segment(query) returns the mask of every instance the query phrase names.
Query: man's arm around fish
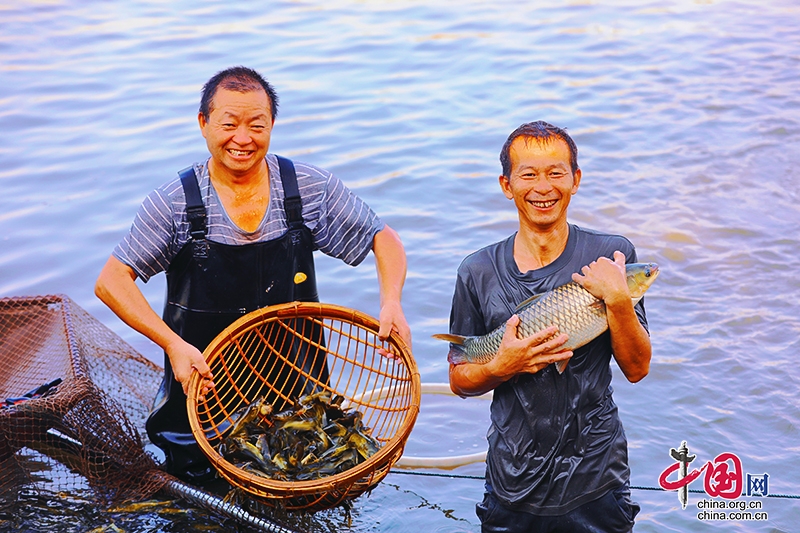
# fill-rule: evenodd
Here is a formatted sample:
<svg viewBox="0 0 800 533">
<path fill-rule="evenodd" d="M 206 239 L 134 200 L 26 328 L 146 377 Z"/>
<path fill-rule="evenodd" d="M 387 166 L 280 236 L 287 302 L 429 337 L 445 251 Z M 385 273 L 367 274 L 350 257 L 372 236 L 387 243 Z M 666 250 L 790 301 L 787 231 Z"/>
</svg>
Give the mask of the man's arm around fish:
<svg viewBox="0 0 800 533">
<path fill-rule="evenodd" d="M 632 383 L 638 382 L 648 374 L 652 351 L 649 335 L 636 316 L 626 281 L 625 255 L 618 251 L 614 253 L 614 261 L 603 257 L 582 268 L 582 274 L 573 274 L 573 280 L 581 285 L 595 297 L 604 301 L 611 335 L 611 343 L 614 358 L 625 376 Z"/>
<path fill-rule="evenodd" d="M 571 351 L 561 351 L 557 349 L 567 341 L 567 336 L 563 333 L 550 340 L 545 340 L 558 331 L 556 326 L 549 327 L 525 339 L 517 339 L 518 316 L 514 315 L 506 322 L 507 326 L 497 355 L 490 361 L 484 364 L 468 363 L 456 365 L 450 364 L 449 368 L 451 389 L 454 393 L 464 397 L 481 395 L 492 390 L 502 383 L 521 373 L 535 373 L 555 362 L 569 359 L 572 355 Z"/>
<path fill-rule="evenodd" d="M 637 319 L 626 280 L 625 255 L 618 251 L 614 255 L 614 261 L 602 257 L 583 268 L 581 273 L 573 274 L 573 280 L 581 285 L 594 296 L 605 303 L 614 357 L 627 379 L 634 384 L 648 375 L 652 351 L 649 336 Z M 568 360 L 572 355 L 572 351 L 560 351 L 559 347 L 567 341 L 567 335 L 561 334 L 548 340 L 553 335 L 557 333 L 557 328 L 552 326 L 524 339 L 517 338 L 518 315 L 514 315 L 509 319 L 497 356 L 485 364 L 470 364 L 450 365 L 450 381 L 453 392 L 461 396 L 476 396 L 490 391 L 518 374 L 538 372 L 550 364 Z"/>
</svg>

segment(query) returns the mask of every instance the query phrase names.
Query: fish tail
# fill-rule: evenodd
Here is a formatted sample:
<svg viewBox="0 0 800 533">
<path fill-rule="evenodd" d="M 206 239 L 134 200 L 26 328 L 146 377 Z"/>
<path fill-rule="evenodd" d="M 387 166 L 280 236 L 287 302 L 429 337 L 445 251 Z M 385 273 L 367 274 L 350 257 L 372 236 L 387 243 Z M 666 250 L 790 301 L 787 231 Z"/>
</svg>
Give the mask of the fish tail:
<svg viewBox="0 0 800 533">
<path fill-rule="evenodd" d="M 436 334 L 432 337 L 452 343 L 448 355 L 448 359 L 449 363 L 456 365 L 469 362 L 466 351 L 462 347 L 464 344 L 467 337 L 459 335 L 447 334 Z"/>
<path fill-rule="evenodd" d="M 456 345 L 463 345 L 467 337 L 461 335 L 447 334 L 435 334 L 431 336 L 440 340 L 446 341 Z"/>
</svg>

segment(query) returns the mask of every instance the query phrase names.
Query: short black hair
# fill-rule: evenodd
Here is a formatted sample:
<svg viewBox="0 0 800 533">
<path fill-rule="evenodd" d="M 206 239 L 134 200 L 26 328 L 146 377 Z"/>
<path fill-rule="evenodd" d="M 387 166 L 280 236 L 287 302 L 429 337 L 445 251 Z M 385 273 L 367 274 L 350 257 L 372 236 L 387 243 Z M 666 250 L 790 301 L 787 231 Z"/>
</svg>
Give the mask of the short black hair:
<svg viewBox="0 0 800 533">
<path fill-rule="evenodd" d="M 277 115 L 278 105 L 278 97 L 272 85 L 255 70 L 242 66 L 234 66 L 218 72 L 203 86 L 199 111 L 208 122 L 213 98 L 220 87 L 229 90 L 243 93 L 263 89 L 266 93 L 270 101 L 271 113 L 273 123 Z"/>
<path fill-rule="evenodd" d="M 579 168 L 577 159 L 578 157 L 578 151 L 575 143 L 565 130 L 543 121 L 539 120 L 534 122 L 525 123 L 520 126 L 511 133 L 501 149 L 500 160 L 502 168 L 503 176 L 510 177 L 511 169 L 510 152 L 510 148 L 514 140 L 520 137 L 527 137 L 536 139 L 540 142 L 546 141 L 552 139 L 561 139 L 567 144 L 570 152 L 570 164 L 573 175 Z"/>
</svg>

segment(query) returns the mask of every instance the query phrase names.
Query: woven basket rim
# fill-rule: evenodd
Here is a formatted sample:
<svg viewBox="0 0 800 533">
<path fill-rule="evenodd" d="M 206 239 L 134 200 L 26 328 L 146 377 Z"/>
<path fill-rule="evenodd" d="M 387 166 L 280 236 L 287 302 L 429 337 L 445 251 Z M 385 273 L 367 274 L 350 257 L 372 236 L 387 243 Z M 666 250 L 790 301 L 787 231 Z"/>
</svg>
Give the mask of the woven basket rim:
<svg viewBox="0 0 800 533">
<path fill-rule="evenodd" d="M 201 380 L 198 372 L 193 372 L 189 384 L 187 396 L 187 411 L 192 432 L 202 451 L 222 476 L 236 486 L 265 497 L 276 499 L 314 494 L 337 489 L 370 476 L 388 462 L 396 462 L 400 456 L 418 415 L 421 398 L 421 379 L 416 363 L 407 345 L 397 333 L 392 331 L 388 340 L 395 346 L 401 361 L 407 368 L 410 384 L 411 401 L 400 426 L 391 438 L 372 456 L 365 461 L 349 469 L 334 475 L 306 481 L 282 481 L 249 473 L 236 467 L 222 457 L 210 444 L 198 418 L 197 411 Z M 317 318 L 329 318 L 351 323 L 377 333 L 380 323 L 374 318 L 357 310 L 333 304 L 318 302 L 289 302 L 259 309 L 242 316 L 215 337 L 203 352 L 207 363 L 212 363 L 219 350 L 238 335 L 254 326 L 270 320 L 310 317 Z M 242 480 L 259 491 L 254 491 L 243 485 Z"/>
</svg>

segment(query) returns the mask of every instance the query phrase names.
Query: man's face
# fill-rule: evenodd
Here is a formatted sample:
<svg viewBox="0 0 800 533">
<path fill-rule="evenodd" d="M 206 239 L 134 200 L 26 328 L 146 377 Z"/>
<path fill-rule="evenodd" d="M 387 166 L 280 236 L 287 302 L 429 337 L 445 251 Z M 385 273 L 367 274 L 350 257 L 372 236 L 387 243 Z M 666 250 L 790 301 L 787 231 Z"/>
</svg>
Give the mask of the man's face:
<svg viewBox="0 0 800 533">
<path fill-rule="evenodd" d="M 234 176 L 244 176 L 260 167 L 268 150 L 273 125 L 269 100 L 266 92 L 260 89 L 243 93 L 219 88 L 212 99 L 208 121 L 202 114 L 198 114 L 198 120 L 212 158 L 212 163 L 214 170 L 230 173 Z"/>
<path fill-rule="evenodd" d="M 514 201 L 520 216 L 520 223 L 536 231 L 544 231 L 566 221 L 568 206 L 572 195 L 577 192 L 581 175 L 580 168 L 574 174 L 571 170 L 569 148 L 563 140 L 556 138 L 541 141 L 528 137 L 517 137 L 510 146 L 511 177 L 500 176 L 499 181 L 505 196 Z"/>
</svg>

